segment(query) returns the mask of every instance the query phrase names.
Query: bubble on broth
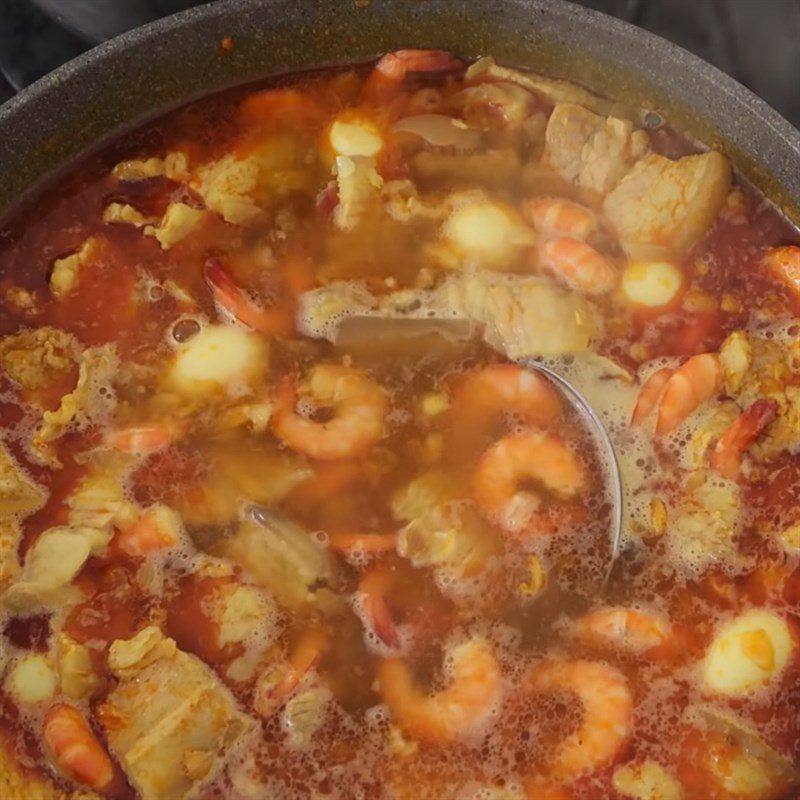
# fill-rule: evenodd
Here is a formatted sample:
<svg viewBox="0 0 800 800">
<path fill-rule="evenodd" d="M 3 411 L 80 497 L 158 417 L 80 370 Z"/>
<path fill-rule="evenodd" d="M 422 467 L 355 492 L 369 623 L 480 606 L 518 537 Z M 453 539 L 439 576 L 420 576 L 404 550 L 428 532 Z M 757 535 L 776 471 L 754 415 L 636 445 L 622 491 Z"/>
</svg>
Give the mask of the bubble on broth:
<svg viewBox="0 0 800 800">
<path fill-rule="evenodd" d="M 310 533 L 311 538 L 318 544 L 322 547 L 326 547 L 329 543 L 329 536 L 327 532 L 323 530 L 317 530 Z"/>
<path fill-rule="evenodd" d="M 210 324 L 208 319 L 203 315 L 194 314 L 190 315 L 183 315 L 174 322 L 168 330 L 167 343 L 170 347 L 175 348 L 179 347 L 184 344 L 199 333 L 206 325 Z"/>
</svg>

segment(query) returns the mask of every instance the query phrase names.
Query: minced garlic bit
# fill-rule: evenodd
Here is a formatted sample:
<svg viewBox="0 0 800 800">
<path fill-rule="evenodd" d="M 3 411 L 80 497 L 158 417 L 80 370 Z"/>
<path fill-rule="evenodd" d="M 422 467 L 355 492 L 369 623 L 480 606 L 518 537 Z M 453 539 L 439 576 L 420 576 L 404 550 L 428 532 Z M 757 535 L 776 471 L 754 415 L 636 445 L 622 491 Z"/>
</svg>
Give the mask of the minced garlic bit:
<svg viewBox="0 0 800 800">
<path fill-rule="evenodd" d="M 656 535 L 663 535 L 666 531 L 668 518 L 666 505 L 662 499 L 655 497 L 651 499 L 650 505 L 652 529 Z"/>
</svg>

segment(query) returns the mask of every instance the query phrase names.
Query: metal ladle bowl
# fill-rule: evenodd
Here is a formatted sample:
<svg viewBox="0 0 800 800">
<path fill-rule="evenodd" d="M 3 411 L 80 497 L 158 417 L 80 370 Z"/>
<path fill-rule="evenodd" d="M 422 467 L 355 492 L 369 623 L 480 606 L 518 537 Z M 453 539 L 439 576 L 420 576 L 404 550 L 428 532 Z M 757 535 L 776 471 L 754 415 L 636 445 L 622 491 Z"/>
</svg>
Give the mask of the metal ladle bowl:
<svg viewBox="0 0 800 800">
<path fill-rule="evenodd" d="M 528 369 L 542 373 L 553 383 L 584 423 L 595 446 L 595 450 L 605 474 L 605 485 L 606 495 L 612 509 L 609 533 L 611 547 L 608 565 L 603 582 L 607 582 L 621 548 L 624 502 L 622 478 L 616 451 L 606 428 L 598 415 L 584 396 L 572 383 L 552 368 L 532 359 L 521 359 L 520 364 Z"/>
</svg>

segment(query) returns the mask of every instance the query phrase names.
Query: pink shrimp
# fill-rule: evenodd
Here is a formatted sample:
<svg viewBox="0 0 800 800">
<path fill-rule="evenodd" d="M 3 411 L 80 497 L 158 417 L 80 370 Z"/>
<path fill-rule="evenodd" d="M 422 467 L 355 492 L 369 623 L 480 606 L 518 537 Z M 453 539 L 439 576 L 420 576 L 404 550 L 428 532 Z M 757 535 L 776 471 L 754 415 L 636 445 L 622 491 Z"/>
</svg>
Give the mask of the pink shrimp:
<svg viewBox="0 0 800 800">
<path fill-rule="evenodd" d="M 406 734 L 418 740 L 436 743 L 445 743 L 468 737 L 486 724 L 499 702 L 502 685 L 502 678 L 499 665 L 491 649 L 483 639 L 475 638 L 450 648 L 451 675 L 449 683 L 437 693 L 428 694 L 420 690 L 407 663 L 400 658 L 384 660 L 379 664 L 378 673 L 381 694 L 391 714 Z"/>
<path fill-rule="evenodd" d="M 691 357 L 672 374 L 666 382 L 659 408 L 656 426 L 656 434 L 663 435 L 670 433 L 703 403 L 715 396 L 721 389 L 723 381 L 723 371 L 720 359 L 717 353 L 704 353 Z"/>
<path fill-rule="evenodd" d="M 618 754 L 630 733 L 632 724 L 633 700 L 625 675 L 607 664 L 583 660 L 547 660 L 537 665 L 528 676 L 525 686 L 527 691 L 536 694 L 560 694 L 567 692 L 575 694 L 583 707 L 583 717 L 576 730 L 563 740 L 548 760 L 545 770 L 548 776 L 569 780 L 579 775 L 608 765 Z"/>
<path fill-rule="evenodd" d="M 287 335 L 291 333 L 293 321 L 290 310 L 283 305 L 269 309 L 264 309 L 253 302 L 231 277 L 217 258 L 209 258 L 205 263 L 204 276 L 215 300 L 223 309 L 241 323 L 258 332 L 270 335 Z"/>
<path fill-rule="evenodd" d="M 661 396 L 662 392 L 673 372 L 671 368 L 662 368 L 653 373 L 643 385 L 639 393 L 631 418 L 630 425 L 634 427 L 642 424 L 656 406 Z"/>
<path fill-rule="evenodd" d="M 397 573 L 387 566 L 379 566 L 368 570 L 362 575 L 358 588 L 358 595 L 361 602 L 366 623 L 385 644 L 391 647 L 398 647 L 400 643 L 399 633 L 387 601 L 386 596 L 397 579 Z"/>
<path fill-rule="evenodd" d="M 779 408 L 777 401 L 770 399 L 761 399 L 754 402 L 733 421 L 718 440 L 710 456 L 710 466 L 717 472 L 728 479 L 734 479 L 739 475 L 743 455 L 762 433 L 776 418 Z"/>
<path fill-rule="evenodd" d="M 463 70 L 463 62 L 447 51 L 416 49 L 404 49 L 386 54 L 378 61 L 364 84 L 363 91 L 367 100 L 377 104 L 382 104 L 391 101 L 399 92 L 407 75 L 411 73 L 448 73 Z"/>
<path fill-rule="evenodd" d="M 528 432 L 504 437 L 490 447 L 484 454 L 476 467 L 473 479 L 473 493 L 476 501 L 491 518 L 499 519 L 505 529 L 514 533 L 538 529 L 533 523 L 541 512 L 542 498 L 533 492 L 520 490 L 520 484 L 527 480 L 536 482 L 557 498 L 563 500 L 572 500 L 586 487 L 586 478 L 582 464 L 571 450 L 558 438 L 538 431 Z"/>
<path fill-rule="evenodd" d="M 161 550 L 173 547 L 179 542 L 180 521 L 178 515 L 167 506 L 156 505 L 145 510 L 133 524 L 122 528 L 116 536 L 115 542 L 125 553 L 135 556 L 140 556 Z"/>
<path fill-rule="evenodd" d="M 763 258 L 763 263 L 774 278 L 784 284 L 796 301 L 800 301 L 800 247 L 793 245 L 771 248 Z"/>
<path fill-rule="evenodd" d="M 123 452 L 141 456 L 150 455 L 169 446 L 179 435 L 178 427 L 174 425 L 158 424 L 151 424 L 119 429 L 107 432 L 104 438 L 105 444 L 110 448 Z"/>
<path fill-rule="evenodd" d="M 523 215 L 540 234 L 551 236 L 567 236 L 580 241 L 584 241 L 597 230 L 598 224 L 597 216 L 591 209 L 576 202 L 556 197 L 542 196 L 523 203 L 522 210 Z"/>
<path fill-rule="evenodd" d="M 75 707 L 65 704 L 58 704 L 51 707 L 44 716 L 43 740 L 47 751 L 54 764 L 63 775 L 96 791 L 101 791 L 110 785 L 114 777 L 114 768 L 109 756 L 80 711 Z"/>
<path fill-rule="evenodd" d="M 647 655 L 663 644 L 671 634 L 671 627 L 668 621 L 657 615 L 621 606 L 600 608 L 581 617 L 576 624 L 576 632 L 581 640 L 588 644 L 605 648 L 610 647 L 638 655 Z"/>
<path fill-rule="evenodd" d="M 397 537 L 395 533 L 377 534 L 366 534 L 354 532 L 329 532 L 328 537 L 328 547 L 337 552 L 346 553 L 357 552 L 373 555 L 396 551 Z"/>
<path fill-rule="evenodd" d="M 273 432 L 293 449 L 319 460 L 334 460 L 351 458 L 362 453 L 383 435 L 387 403 L 383 390 L 362 371 L 334 364 L 321 364 L 314 367 L 310 374 L 307 386 L 308 394 L 313 401 L 331 408 L 334 416 L 325 422 L 319 422 L 301 415 L 296 410 L 297 393 L 293 381 L 284 379 L 279 388 L 276 410 L 271 420 Z"/>
<path fill-rule="evenodd" d="M 459 428 L 470 434 L 478 432 L 485 433 L 492 420 L 499 415 L 517 414 L 527 423 L 542 427 L 550 426 L 561 415 L 562 405 L 559 393 L 540 373 L 511 364 L 493 364 L 468 372 L 458 387 L 454 400 L 454 417 L 458 420 Z"/>
<path fill-rule="evenodd" d="M 324 631 L 317 628 L 309 628 L 302 633 L 293 645 L 287 661 L 279 667 L 277 682 L 275 678 L 275 672 L 264 672 L 255 685 L 254 706 L 262 716 L 268 716 L 276 710 L 293 694 L 304 677 L 312 670 L 324 653 L 328 643 L 328 638 Z"/>
<path fill-rule="evenodd" d="M 570 287 L 587 294 L 595 295 L 606 294 L 613 289 L 617 281 L 617 274 L 609 260 L 588 244 L 575 238 L 558 237 L 544 240 L 538 247 L 538 262 L 540 266 L 551 272 Z"/>
</svg>

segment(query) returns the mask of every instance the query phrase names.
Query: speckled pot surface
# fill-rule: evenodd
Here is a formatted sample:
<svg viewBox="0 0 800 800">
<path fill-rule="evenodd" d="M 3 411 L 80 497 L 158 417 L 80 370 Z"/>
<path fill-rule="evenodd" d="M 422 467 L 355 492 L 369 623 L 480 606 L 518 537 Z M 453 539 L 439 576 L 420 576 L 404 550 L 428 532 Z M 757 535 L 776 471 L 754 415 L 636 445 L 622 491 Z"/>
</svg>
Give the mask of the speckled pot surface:
<svg viewBox="0 0 800 800">
<path fill-rule="evenodd" d="M 626 98 L 656 110 L 695 137 L 726 152 L 741 171 L 760 185 L 794 220 L 800 220 L 800 132 L 740 84 L 679 47 L 625 23 L 558 0 L 260 0 L 220 0 L 141 27 L 101 45 L 45 77 L 0 108 L 0 216 L 71 159 L 130 126 L 199 95 L 263 77 L 311 67 L 368 60 L 388 50 L 404 47 L 433 47 L 451 50 L 468 58 L 490 53 L 499 61 L 582 82 L 603 93 Z M 221 40 L 233 37 L 233 50 L 222 49 Z"/>
</svg>

